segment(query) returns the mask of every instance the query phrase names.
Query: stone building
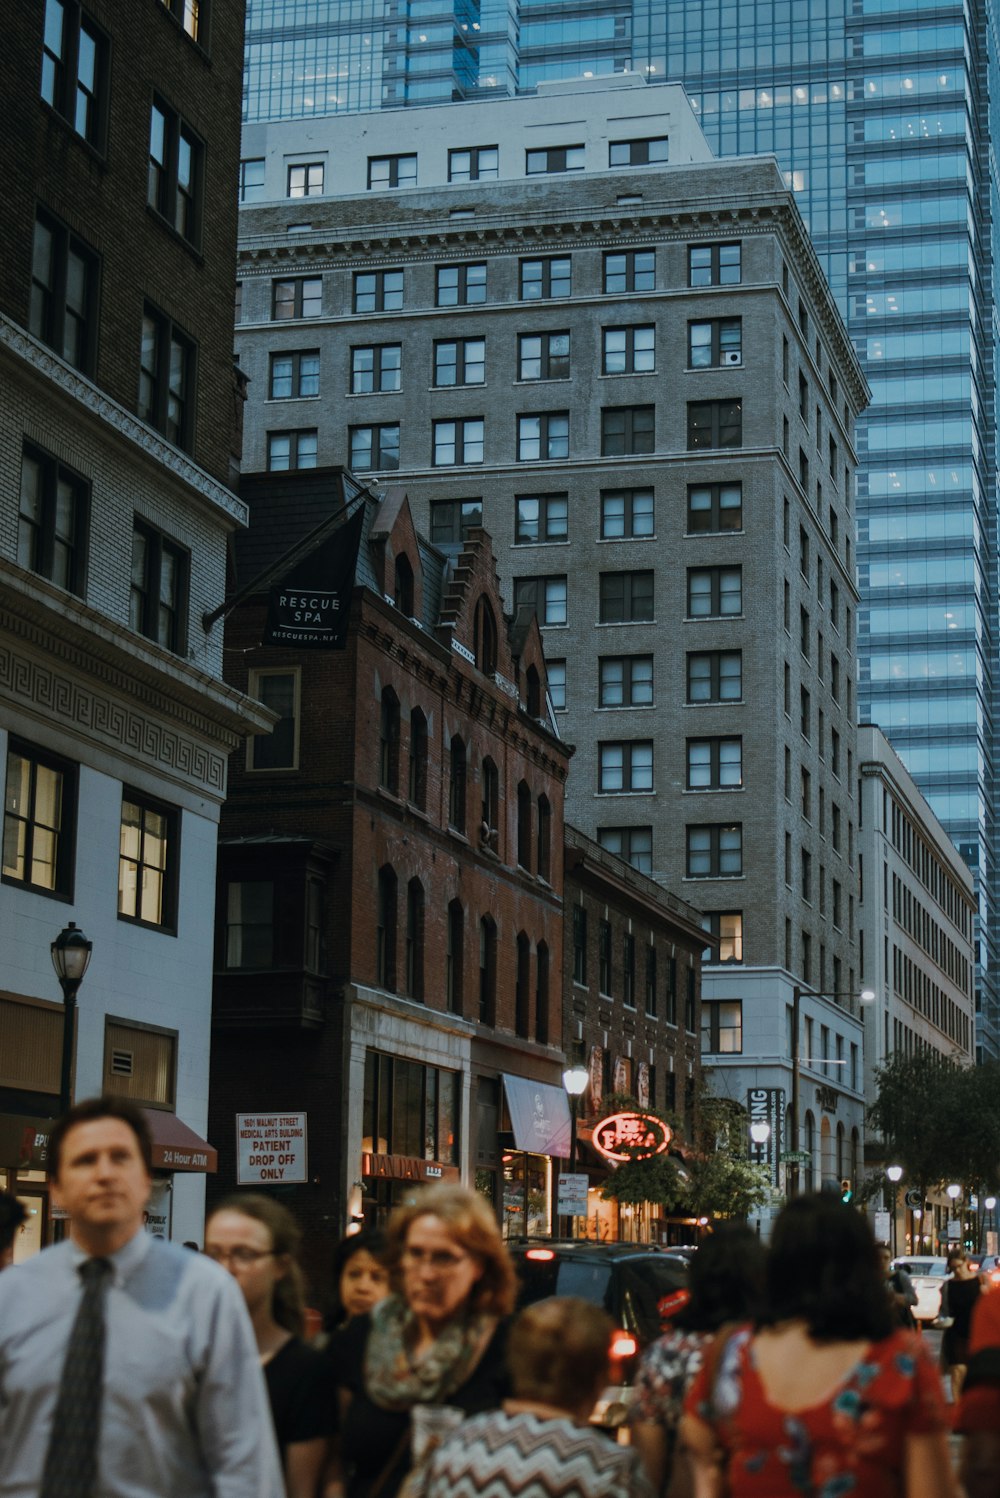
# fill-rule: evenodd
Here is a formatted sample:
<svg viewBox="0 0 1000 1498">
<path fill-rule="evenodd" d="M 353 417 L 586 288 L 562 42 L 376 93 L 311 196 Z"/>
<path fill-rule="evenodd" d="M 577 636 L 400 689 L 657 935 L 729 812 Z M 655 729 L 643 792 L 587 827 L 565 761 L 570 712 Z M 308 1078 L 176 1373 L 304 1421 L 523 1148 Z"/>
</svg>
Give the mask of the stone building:
<svg viewBox="0 0 1000 1498">
<path fill-rule="evenodd" d="M 206 1142 L 216 835 L 231 747 L 274 719 L 223 682 L 221 629 L 205 630 L 201 618 L 224 596 L 227 542 L 246 512 L 232 491 L 234 432 L 231 290 L 235 257 L 243 5 L 233 0 L 195 8 L 169 0 L 126 6 L 95 0 L 82 4 L 24 5 L 5 37 L 0 76 L 7 121 L 0 144 L 6 189 L 0 301 L 0 750 L 5 786 L 0 952 L 0 1182 L 26 1198 L 31 1216 L 18 1252 L 36 1249 L 50 1235 L 43 1148 L 59 1104 L 64 1012 L 48 949 L 62 928 L 74 922 L 94 944 L 81 991 L 72 1091 L 79 1098 L 109 1088 L 148 1106 L 156 1148 L 155 1232 L 200 1239 L 205 1173 L 213 1154 Z"/>
</svg>

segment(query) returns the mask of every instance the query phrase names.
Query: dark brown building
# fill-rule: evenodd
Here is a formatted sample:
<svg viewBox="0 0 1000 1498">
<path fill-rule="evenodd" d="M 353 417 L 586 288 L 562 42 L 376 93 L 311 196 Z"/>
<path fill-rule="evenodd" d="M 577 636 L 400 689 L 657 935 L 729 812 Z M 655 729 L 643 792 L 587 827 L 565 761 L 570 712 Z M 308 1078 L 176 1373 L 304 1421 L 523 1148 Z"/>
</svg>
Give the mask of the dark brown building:
<svg viewBox="0 0 1000 1498">
<path fill-rule="evenodd" d="M 478 530 L 451 560 L 416 534 L 404 490 L 389 488 L 375 498 L 339 469 L 246 478 L 242 491 L 251 508 L 251 530 L 236 543 L 239 582 L 247 591 L 227 621 L 229 679 L 280 714 L 273 738 L 253 740 L 233 758 L 220 852 L 212 1087 L 213 1136 L 221 1145 L 219 1188 L 252 1181 L 259 1165 L 236 1167 L 236 1115 L 250 1116 L 246 1154 L 266 1155 L 264 1118 L 306 1115 L 309 1169 L 286 1192 L 310 1233 L 315 1270 L 326 1270 L 329 1250 L 351 1217 L 379 1222 L 409 1183 L 460 1175 L 476 1184 L 519 1229 L 526 1199 L 538 1222 L 551 1218 L 552 1157 L 568 1152 L 568 1109 L 561 1085 L 562 807 L 569 752 L 554 730 L 537 621 L 504 617 L 489 537 Z M 323 617 L 323 584 L 357 544 L 357 567 L 341 598 L 348 618 L 342 649 L 266 644 L 266 583 L 284 583 L 278 595 L 313 623 Z"/>
</svg>

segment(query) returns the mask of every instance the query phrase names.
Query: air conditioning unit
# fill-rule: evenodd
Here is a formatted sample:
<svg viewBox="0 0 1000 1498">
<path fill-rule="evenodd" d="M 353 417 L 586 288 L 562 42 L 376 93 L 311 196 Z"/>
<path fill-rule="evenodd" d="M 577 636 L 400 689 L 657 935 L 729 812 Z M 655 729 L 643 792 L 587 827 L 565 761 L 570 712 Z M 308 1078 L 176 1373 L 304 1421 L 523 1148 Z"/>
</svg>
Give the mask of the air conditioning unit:
<svg viewBox="0 0 1000 1498">
<path fill-rule="evenodd" d="M 742 362 L 742 356 L 740 351 L 724 351 L 722 361 L 723 365 L 731 367 L 740 366 Z"/>
</svg>

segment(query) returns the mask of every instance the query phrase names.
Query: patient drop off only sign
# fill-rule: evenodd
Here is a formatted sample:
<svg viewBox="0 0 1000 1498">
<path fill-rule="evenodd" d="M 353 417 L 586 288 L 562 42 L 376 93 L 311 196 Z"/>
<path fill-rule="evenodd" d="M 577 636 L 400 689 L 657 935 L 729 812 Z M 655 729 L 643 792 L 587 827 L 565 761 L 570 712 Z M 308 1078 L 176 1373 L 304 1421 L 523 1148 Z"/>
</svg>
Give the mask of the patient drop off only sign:
<svg viewBox="0 0 1000 1498">
<path fill-rule="evenodd" d="M 306 1113 L 287 1114 L 237 1114 L 237 1179 L 239 1185 L 246 1186 L 307 1183 L 307 1142 Z"/>
</svg>

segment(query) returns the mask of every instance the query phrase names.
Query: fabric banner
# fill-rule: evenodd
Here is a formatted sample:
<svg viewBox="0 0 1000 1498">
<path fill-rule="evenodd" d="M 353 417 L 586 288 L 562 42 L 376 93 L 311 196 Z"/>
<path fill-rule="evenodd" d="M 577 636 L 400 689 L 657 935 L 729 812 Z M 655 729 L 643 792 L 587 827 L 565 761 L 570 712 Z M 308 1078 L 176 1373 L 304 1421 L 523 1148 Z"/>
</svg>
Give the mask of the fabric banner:
<svg viewBox="0 0 1000 1498">
<path fill-rule="evenodd" d="M 350 595 L 353 587 L 364 516 L 364 506 L 359 504 L 353 516 L 314 551 L 290 571 L 280 585 L 270 590 L 268 616 L 264 644 L 296 648 L 344 649 L 346 643 Z"/>
<path fill-rule="evenodd" d="M 502 1074 L 516 1148 L 523 1151 L 566 1159 L 570 1157 L 571 1121 L 568 1097 L 563 1089 L 524 1078 Z"/>
</svg>

